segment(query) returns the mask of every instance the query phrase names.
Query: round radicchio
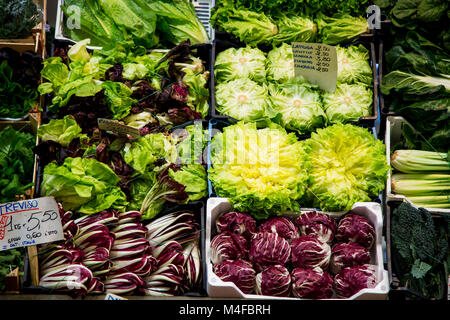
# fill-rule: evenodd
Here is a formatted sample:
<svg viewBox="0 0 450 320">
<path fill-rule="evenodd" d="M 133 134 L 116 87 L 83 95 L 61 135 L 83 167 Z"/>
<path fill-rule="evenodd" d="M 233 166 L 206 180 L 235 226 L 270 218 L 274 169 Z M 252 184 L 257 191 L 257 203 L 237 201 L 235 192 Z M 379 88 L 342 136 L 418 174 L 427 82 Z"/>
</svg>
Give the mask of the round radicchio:
<svg viewBox="0 0 450 320">
<path fill-rule="evenodd" d="M 364 247 L 357 243 L 353 242 L 346 243 L 338 243 L 334 245 L 331 252 L 330 265 L 330 269 L 331 273 L 336 274 L 340 272 L 343 268 L 358 265 L 362 265 L 370 263 L 370 254 L 369 249 Z"/>
<path fill-rule="evenodd" d="M 211 260 L 213 264 L 219 264 L 226 260 L 234 260 L 239 258 L 246 259 L 248 255 L 248 242 L 243 236 L 239 234 L 226 231 L 218 234 L 211 240 L 210 247 L 210 252 Z"/>
<path fill-rule="evenodd" d="M 222 281 L 229 282 L 233 282 L 244 294 L 248 294 L 252 292 L 255 285 L 256 273 L 253 268 L 251 263 L 245 260 L 241 259 L 237 259 L 235 260 L 227 260 L 218 265 L 213 265 L 214 272 Z"/>
<path fill-rule="evenodd" d="M 373 265 L 365 264 L 367 265 L 359 266 L 347 267 L 337 274 L 334 279 L 334 288 L 338 297 L 343 298 L 348 298 L 352 296 L 361 290 L 367 288 L 374 288 L 377 282 L 376 277 L 376 270 Z"/>
<path fill-rule="evenodd" d="M 256 293 L 260 295 L 276 296 L 285 297 L 290 296 L 291 277 L 288 269 L 281 265 L 269 265 L 264 268 L 262 272 L 258 273 L 256 277 Z"/>
<path fill-rule="evenodd" d="M 350 241 L 358 243 L 366 248 L 370 248 L 373 244 L 375 240 L 375 231 L 374 227 L 367 218 L 357 214 L 350 212 L 342 218 L 339 222 L 336 235 L 336 239 L 340 242 L 346 242 Z"/>
<path fill-rule="evenodd" d="M 292 291 L 294 296 L 299 298 L 312 299 L 330 299 L 333 295 L 333 279 L 330 274 L 324 271 L 319 267 L 314 268 L 296 268 L 292 271 L 291 275 L 292 281 Z"/>
<path fill-rule="evenodd" d="M 258 228 L 258 232 L 265 232 L 278 233 L 278 235 L 284 238 L 289 242 L 290 242 L 294 239 L 298 238 L 300 235 L 297 226 L 289 219 L 285 217 L 273 217 L 262 223 Z"/>
<path fill-rule="evenodd" d="M 291 253 L 291 249 L 289 244 L 287 240 L 283 238 L 276 233 L 262 232 L 263 233 L 258 233 L 252 238 L 250 246 L 249 257 L 250 260 L 253 264 L 258 272 L 262 270 L 264 266 L 278 264 L 285 265 L 288 261 Z"/>
<path fill-rule="evenodd" d="M 329 245 L 325 242 L 321 240 L 318 236 L 314 235 L 305 235 L 298 238 L 292 241 L 291 246 L 291 256 L 292 264 L 294 268 L 311 268 L 320 267 L 325 270 L 328 267 L 331 254 L 331 249 Z"/>
<path fill-rule="evenodd" d="M 256 232 L 256 222 L 254 218 L 247 213 L 233 212 L 229 212 L 219 216 L 216 220 L 216 228 L 219 233 L 226 231 L 237 233 L 242 235 L 249 240 Z"/>
<path fill-rule="evenodd" d="M 319 236 L 322 240 L 328 243 L 331 243 L 335 235 L 337 227 L 335 219 L 329 215 L 318 211 L 309 211 L 301 214 L 295 221 L 299 228 L 302 235 L 315 235 Z"/>
</svg>

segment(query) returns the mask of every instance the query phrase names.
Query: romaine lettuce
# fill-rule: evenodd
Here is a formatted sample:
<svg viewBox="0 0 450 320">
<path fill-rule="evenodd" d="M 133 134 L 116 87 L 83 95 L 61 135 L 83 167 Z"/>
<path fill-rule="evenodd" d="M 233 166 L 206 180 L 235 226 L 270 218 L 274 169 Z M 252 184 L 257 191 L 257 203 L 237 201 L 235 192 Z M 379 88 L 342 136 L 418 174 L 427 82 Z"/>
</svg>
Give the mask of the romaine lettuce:
<svg viewBox="0 0 450 320">
<path fill-rule="evenodd" d="M 278 33 L 273 37 L 272 44 L 276 46 L 280 44 L 286 43 L 297 42 L 312 42 L 315 40 L 317 33 L 317 27 L 315 23 L 311 19 L 295 14 L 291 14 L 287 15 L 285 14 L 281 14 L 274 17 L 278 28 Z"/>
<path fill-rule="evenodd" d="M 324 92 L 322 96 L 323 98 L 323 106 L 329 123 L 339 123 L 354 122 L 358 121 L 360 117 L 369 116 L 371 115 L 371 108 L 373 104 L 373 93 L 371 89 L 361 84 L 348 84 L 342 83 L 337 85 L 335 92 Z"/>
<path fill-rule="evenodd" d="M 307 83 L 289 82 L 284 84 L 269 84 L 269 88 L 270 98 L 273 109 L 281 114 L 281 124 L 286 128 L 292 130 L 296 130 L 300 133 L 304 133 L 312 131 L 316 128 L 323 127 L 326 122 L 326 116 L 322 108 L 321 98 L 319 92 L 314 90 Z"/>
<path fill-rule="evenodd" d="M 270 105 L 267 87 L 264 85 L 259 85 L 254 81 L 247 79 L 238 79 L 225 83 L 221 83 L 216 86 L 216 110 L 222 114 L 226 115 L 238 120 L 251 121 L 257 121 L 269 119 L 273 117 L 274 113 Z"/>
<path fill-rule="evenodd" d="M 259 83 L 264 83 L 266 79 L 266 72 L 265 65 L 266 57 L 264 53 L 257 48 L 253 48 L 246 46 L 247 47 L 235 48 L 229 48 L 217 54 L 214 67 L 215 77 L 217 83 L 226 82 L 237 79 L 243 78 L 247 78 Z"/>
<path fill-rule="evenodd" d="M 377 140 L 367 129 L 349 124 L 343 124 L 339 123 L 319 130 L 311 134 L 311 138 L 306 140 L 304 145 L 308 155 L 307 167 L 309 176 L 308 191 L 308 197 L 312 200 L 314 207 L 332 211 L 350 210 L 355 202 L 371 201 L 375 197 L 385 188 L 387 173 L 389 169 L 386 160 L 385 146 L 381 140 Z"/>
</svg>

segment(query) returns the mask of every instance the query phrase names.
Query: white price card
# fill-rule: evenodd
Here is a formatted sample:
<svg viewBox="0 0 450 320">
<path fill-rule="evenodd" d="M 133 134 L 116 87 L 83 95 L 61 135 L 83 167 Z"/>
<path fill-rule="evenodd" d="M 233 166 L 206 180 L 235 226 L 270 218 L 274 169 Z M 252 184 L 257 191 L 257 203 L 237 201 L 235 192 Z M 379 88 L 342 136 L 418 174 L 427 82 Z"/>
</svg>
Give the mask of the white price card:
<svg viewBox="0 0 450 320">
<path fill-rule="evenodd" d="M 304 76 L 310 83 L 318 85 L 323 90 L 334 92 L 336 88 L 337 78 L 337 58 L 336 47 L 318 43 L 313 43 L 293 42 L 292 46 L 294 62 L 295 77 Z"/>
<path fill-rule="evenodd" d="M 105 295 L 105 300 L 129 300 L 127 299 L 122 297 L 111 293 L 107 293 L 106 297 Z"/>
<path fill-rule="evenodd" d="M 135 137 L 140 137 L 140 133 L 139 129 L 129 126 L 123 124 L 115 120 L 113 120 L 102 118 L 98 118 L 97 122 L 98 122 L 99 129 L 116 133 L 116 134 L 121 136 L 125 136 L 129 135 Z"/>
<path fill-rule="evenodd" d="M 43 197 L 41 198 L 31 199 L 8 203 L 0 204 L 0 251 L 16 248 L 58 241 L 64 239 L 63 230 L 57 203 L 53 197 Z"/>
</svg>

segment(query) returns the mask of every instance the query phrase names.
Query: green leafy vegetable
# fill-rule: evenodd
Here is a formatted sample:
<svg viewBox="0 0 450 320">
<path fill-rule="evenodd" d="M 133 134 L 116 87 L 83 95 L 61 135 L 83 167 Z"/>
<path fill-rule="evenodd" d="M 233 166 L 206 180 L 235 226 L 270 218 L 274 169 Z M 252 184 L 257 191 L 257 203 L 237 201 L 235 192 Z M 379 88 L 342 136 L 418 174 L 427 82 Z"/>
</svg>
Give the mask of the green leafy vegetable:
<svg viewBox="0 0 450 320">
<path fill-rule="evenodd" d="M 364 17 L 353 17 L 349 15 L 343 15 L 328 17 L 321 14 L 316 20 L 318 27 L 319 32 L 319 36 L 322 42 L 329 45 L 336 45 L 342 43 L 355 37 L 361 34 L 369 32 L 367 21 Z"/>
<path fill-rule="evenodd" d="M 2 27 L 0 30 L 0 39 L 18 39 L 25 38 L 32 35 L 32 30 L 39 22 L 39 17 L 36 4 L 31 0 L 0 0 L 0 24 Z"/>
<path fill-rule="evenodd" d="M 194 201 L 199 200 L 206 196 L 207 196 L 207 176 L 205 168 L 200 164 L 188 164 L 181 167 L 179 170 L 175 171 L 171 168 L 169 170 L 169 177 L 181 184 L 185 186 L 185 191 L 189 197 L 189 201 Z"/>
<path fill-rule="evenodd" d="M 281 82 L 285 82 L 295 78 L 294 61 L 293 56 L 292 45 L 284 43 L 278 47 L 271 50 L 267 55 L 266 65 L 267 75 L 267 80 L 272 81 Z"/>
<path fill-rule="evenodd" d="M 41 140 L 45 141 L 49 140 L 54 141 L 58 143 L 63 147 L 67 147 L 73 139 L 80 137 L 82 129 L 78 125 L 74 117 L 70 115 L 66 115 L 63 119 L 51 119 L 48 124 L 44 124 L 39 127 L 37 133 Z"/>
<path fill-rule="evenodd" d="M 281 127 L 273 124 L 263 129 L 257 129 L 256 124 L 240 122 L 236 124 L 225 127 L 223 131 L 214 136 L 211 143 L 211 157 L 212 167 L 207 171 L 217 196 L 227 198 L 236 210 L 243 212 L 248 212 L 257 218 L 266 218 L 270 215 L 279 215 L 290 210 L 295 211 L 299 209 L 298 201 L 306 191 L 307 175 L 305 169 L 306 154 L 301 142 L 298 141 L 294 133 L 288 133 Z"/>
<path fill-rule="evenodd" d="M 273 109 L 281 114 L 281 124 L 286 128 L 292 130 L 296 130 L 300 133 L 305 133 L 313 131 L 317 128 L 323 127 L 326 122 L 326 116 L 323 110 L 320 95 L 318 91 L 314 91 L 307 83 L 289 82 L 287 83 L 278 85 L 276 84 L 269 84 L 270 99 Z"/>
<path fill-rule="evenodd" d="M 312 133 L 310 139 L 305 140 L 305 147 L 308 157 L 307 165 L 309 178 L 308 189 L 308 201 L 312 202 L 315 207 L 331 211 L 350 210 L 355 202 L 363 201 L 370 201 L 384 189 L 389 168 L 386 162 L 385 145 L 374 137 L 367 129 L 349 124 L 338 123 L 323 129 L 318 129 Z"/>
<path fill-rule="evenodd" d="M 54 162 L 49 163 L 44 169 L 43 179 L 41 185 L 41 196 L 54 196 L 56 201 L 61 202 L 65 210 L 73 210 L 85 214 L 93 214 L 109 208 L 124 208 L 126 204 L 126 196 L 117 185 L 119 180 L 116 174 L 105 164 L 94 159 L 84 158 L 73 158 L 68 157 L 60 167 Z"/>
<path fill-rule="evenodd" d="M 372 114 L 371 109 L 373 102 L 373 93 L 371 89 L 361 84 L 353 84 L 353 85 L 342 83 L 337 85 L 335 92 L 324 92 L 322 96 L 323 98 L 323 106 L 329 123 L 338 123 L 356 122 L 362 117 L 369 116 Z"/>
<path fill-rule="evenodd" d="M 373 80 L 373 76 L 372 69 L 369 63 L 369 52 L 364 46 L 360 45 L 358 46 L 350 46 L 346 48 L 338 46 L 336 47 L 337 55 L 338 66 L 337 81 L 351 84 L 360 82 L 368 85 L 372 84 Z"/>
<path fill-rule="evenodd" d="M 281 14 L 274 17 L 278 28 L 278 33 L 274 37 L 271 43 L 276 46 L 280 44 L 286 43 L 297 42 L 313 42 L 317 35 L 317 27 L 313 20 L 299 15 L 293 14 L 285 15 L 287 14 Z"/>
<path fill-rule="evenodd" d="M 214 67 L 215 78 L 218 83 L 227 82 L 232 80 L 248 78 L 258 83 L 264 83 L 266 79 L 266 70 L 265 65 L 266 57 L 264 53 L 257 48 L 253 48 L 246 46 L 247 47 L 235 48 L 231 47 L 217 54 Z"/>
</svg>

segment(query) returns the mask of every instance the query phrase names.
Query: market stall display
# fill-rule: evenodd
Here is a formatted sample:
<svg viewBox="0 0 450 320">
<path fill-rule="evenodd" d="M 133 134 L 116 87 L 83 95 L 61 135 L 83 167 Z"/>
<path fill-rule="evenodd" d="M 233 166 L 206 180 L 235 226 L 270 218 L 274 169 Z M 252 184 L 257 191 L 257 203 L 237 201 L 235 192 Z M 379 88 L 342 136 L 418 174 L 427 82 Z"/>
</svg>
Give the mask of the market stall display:
<svg viewBox="0 0 450 320">
<path fill-rule="evenodd" d="M 5 26 L 0 33 L 0 47 L 0 300 L 28 294 L 34 299 L 127 300 L 228 299 L 289 301 L 294 304 L 311 300 L 448 300 L 450 161 L 448 153 L 448 3 L 444 1 L 269 1 L 223 0 L 213 1 L 55 0 L 56 23 L 53 30 L 47 23 L 47 0 L 6 2 L 0 9 L 0 19 Z M 29 50 L 16 44 L 31 44 Z"/>
</svg>

